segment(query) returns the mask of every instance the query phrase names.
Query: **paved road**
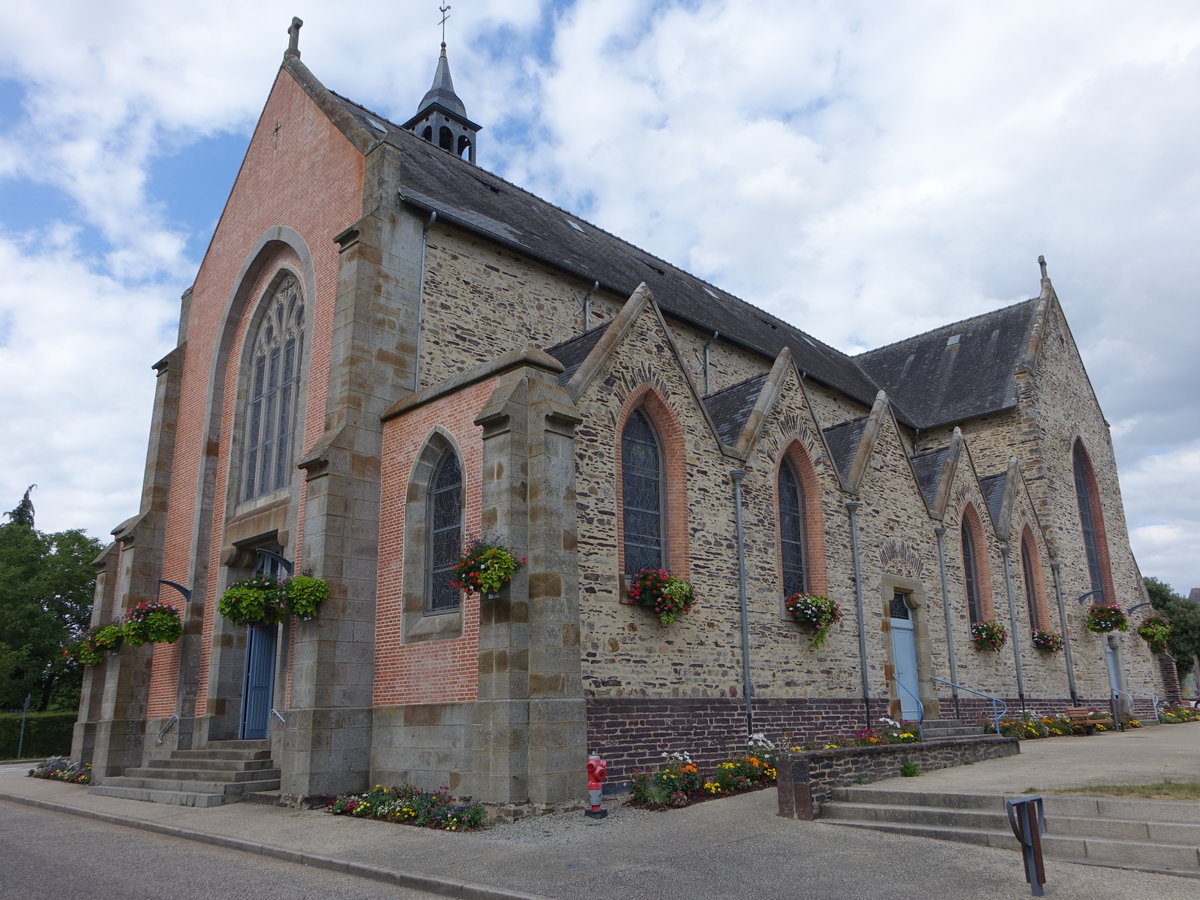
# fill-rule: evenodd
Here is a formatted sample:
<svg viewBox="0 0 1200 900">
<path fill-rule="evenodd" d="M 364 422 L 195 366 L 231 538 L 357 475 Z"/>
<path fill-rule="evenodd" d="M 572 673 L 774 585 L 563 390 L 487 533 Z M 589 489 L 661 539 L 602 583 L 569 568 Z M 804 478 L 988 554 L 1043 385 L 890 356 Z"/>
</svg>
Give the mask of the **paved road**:
<svg viewBox="0 0 1200 900">
<path fill-rule="evenodd" d="M 334 900 L 415 900 L 432 896 L 367 879 L 113 825 L 9 803 L 0 804 L 0 899 L 43 900 L 78 897 L 90 900 L 211 900 L 228 896 L 258 900 L 295 900 L 301 896 Z"/>
</svg>

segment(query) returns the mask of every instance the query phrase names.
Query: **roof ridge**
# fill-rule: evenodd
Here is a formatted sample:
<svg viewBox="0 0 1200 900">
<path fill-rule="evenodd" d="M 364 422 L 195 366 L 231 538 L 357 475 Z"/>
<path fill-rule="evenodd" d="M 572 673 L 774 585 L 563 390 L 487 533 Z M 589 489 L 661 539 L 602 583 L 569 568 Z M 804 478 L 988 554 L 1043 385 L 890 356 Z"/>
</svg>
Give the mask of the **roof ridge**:
<svg viewBox="0 0 1200 900">
<path fill-rule="evenodd" d="M 481 172 L 514 190 L 582 223 L 646 256 L 650 260 L 693 279 L 701 285 L 747 306 L 755 312 L 804 337 L 817 350 L 830 353 L 843 360 L 853 363 L 854 357 L 823 341 L 792 323 L 733 293 L 700 276 L 695 274 L 596 224 L 590 220 L 508 180 L 487 168 L 460 159 L 453 154 L 446 154 L 464 165 L 468 165 L 473 172 Z M 333 95 L 417 141 L 422 139 L 383 115 L 350 98 L 330 90 Z M 874 384 L 874 379 L 859 370 L 868 383 Z"/>
<path fill-rule="evenodd" d="M 754 375 L 710 393 L 702 398 L 706 401 L 736 389 L 745 387 L 748 384 L 756 380 L 764 380 L 769 377 L 770 372 L 768 371 Z"/>
<path fill-rule="evenodd" d="M 946 330 L 950 330 L 976 320 L 1008 311 L 1024 305 L 1034 303 L 1041 299 L 1040 297 L 1033 297 L 998 308 L 982 312 L 975 315 L 936 327 L 862 352 L 851 357 L 852 360 L 858 360 L 876 353 L 885 350 Z"/>
</svg>

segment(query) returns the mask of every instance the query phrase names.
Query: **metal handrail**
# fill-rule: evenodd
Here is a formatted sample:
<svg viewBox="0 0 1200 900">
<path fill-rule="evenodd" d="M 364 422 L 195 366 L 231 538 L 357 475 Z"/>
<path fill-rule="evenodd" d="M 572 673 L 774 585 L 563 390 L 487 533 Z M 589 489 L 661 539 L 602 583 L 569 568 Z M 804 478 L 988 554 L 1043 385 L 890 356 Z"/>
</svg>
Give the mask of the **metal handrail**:
<svg viewBox="0 0 1200 900">
<path fill-rule="evenodd" d="M 993 721 L 996 733 L 1000 735 L 1000 720 L 1004 717 L 1007 712 L 1007 703 L 999 698 L 979 691 L 974 690 L 958 684 L 931 676 L 931 680 L 984 698 L 992 701 L 993 707 Z M 1001 707 L 997 712 L 997 703 Z"/>
<path fill-rule="evenodd" d="M 1131 688 L 1125 689 L 1113 688 L 1113 692 L 1118 698 L 1122 694 L 1130 695 L 1134 694 L 1140 694 L 1151 698 L 1152 702 L 1155 719 L 1157 720 L 1159 713 L 1159 707 L 1164 701 L 1154 693 Z M 1130 696 L 1130 711 L 1132 711 L 1132 703 L 1134 698 Z"/>
<path fill-rule="evenodd" d="M 910 697 L 916 702 L 918 711 L 918 717 L 917 721 L 918 727 L 918 735 L 923 741 L 923 722 L 925 711 L 924 705 L 918 696 L 917 696 L 892 674 L 891 680 Z"/>
<path fill-rule="evenodd" d="M 279 720 L 282 724 L 286 725 L 286 721 L 284 717 L 274 708 L 270 709 L 270 714 Z"/>
<path fill-rule="evenodd" d="M 156 739 L 156 744 L 160 745 L 165 741 L 165 736 L 179 721 L 179 715 L 172 715 L 162 727 L 157 734 Z"/>
</svg>

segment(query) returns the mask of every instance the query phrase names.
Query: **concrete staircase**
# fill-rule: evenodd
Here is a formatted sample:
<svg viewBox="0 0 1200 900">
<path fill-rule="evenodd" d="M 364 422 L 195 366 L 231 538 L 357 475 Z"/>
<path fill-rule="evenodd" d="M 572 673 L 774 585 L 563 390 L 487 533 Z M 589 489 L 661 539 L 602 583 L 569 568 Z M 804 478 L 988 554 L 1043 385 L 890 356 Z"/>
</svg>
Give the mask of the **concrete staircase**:
<svg viewBox="0 0 1200 900">
<path fill-rule="evenodd" d="M 88 790 L 93 794 L 185 806 L 208 807 L 239 801 L 256 792 L 279 790 L 280 772 L 271 759 L 270 741 L 264 740 L 211 741 L 204 749 L 176 750 L 166 759 L 152 761 L 146 766 L 127 769 L 124 775 L 108 777 Z"/>
<path fill-rule="evenodd" d="M 927 719 L 922 724 L 922 731 L 924 740 L 934 740 L 942 738 L 976 736 L 984 733 L 982 726 L 964 724 L 962 720 L 956 719 Z"/>
<path fill-rule="evenodd" d="M 1048 859 L 1200 878 L 1200 803 L 1043 795 L 1046 827 L 1042 850 Z M 1015 795 L 931 793 L 854 786 L 834 789 L 832 800 L 821 806 L 821 821 L 850 826 L 1015 850 L 1019 849 L 1006 815 L 1005 799 L 1020 799 Z"/>
</svg>

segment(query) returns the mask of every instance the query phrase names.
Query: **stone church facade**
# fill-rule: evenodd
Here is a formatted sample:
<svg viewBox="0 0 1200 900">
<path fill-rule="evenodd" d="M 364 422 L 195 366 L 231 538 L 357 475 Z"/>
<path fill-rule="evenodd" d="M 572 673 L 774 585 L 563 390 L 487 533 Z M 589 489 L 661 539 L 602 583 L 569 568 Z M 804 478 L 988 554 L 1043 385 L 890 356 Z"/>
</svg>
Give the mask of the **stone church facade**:
<svg viewBox="0 0 1200 900">
<path fill-rule="evenodd" d="M 1129 607 L 1146 599 L 1129 544 L 1109 431 L 1044 265 L 1037 297 L 854 358 L 475 166 L 478 131 L 452 87 L 444 46 L 433 85 L 413 119 L 401 127 L 326 89 L 304 65 L 292 41 L 196 280 L 182 299 L 178 345 L 160 363 L 140 513 L 120 526 L 98 564 L 95 622 L 107 621 L 146 597 L 177 605 L 186 627 L 180 643 L 123 650 L 87 673 L 73 753 L 92 762 L 98 781 L 178 749 L 265 735 L 292 801 L 407 779 L 519 811 L 579 800 L 587 752 L 604 754 L 614 781 L 678 748 L 708 760 L 743 746 L 750 731 L 793 744 L 845 733 L 885 715 L 975 719 L 991 708 L 982 693 L 1038 713 L 1164 690 L 1157 661 L 1137 637 L 1094 635 L 1083 628 L 1084 596 Z M 327 580 L 333 590 L 317 618 L 260 629 L 236 628 L 216 612 L 221 593 L 273 555 Z M 448 590 L 446 557 L 474 536 L 512 548 L 527 563 L 497 597 Z M 669 627 L 627 599 L 633 560 L 651 560 L 695 585 L 696 608 Z M 836 599 L 844 618 L 815 649 L 784 612 L 784 597 L 797 590 Z M 970 624 L 995 619 L 1012 632 L 1001 652 L 974 650 Z M 1034 627 L 1067 633 L 1070 653 L 1043 654 L 1029 644 Z M 633 473 L 634 450 L 653 463 Z"/>
</svg>

